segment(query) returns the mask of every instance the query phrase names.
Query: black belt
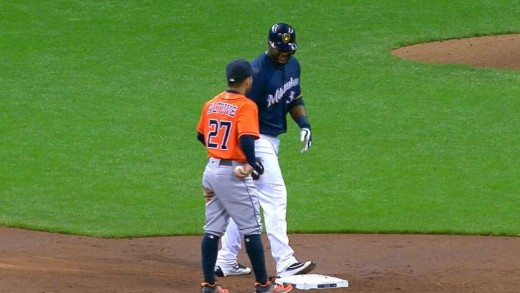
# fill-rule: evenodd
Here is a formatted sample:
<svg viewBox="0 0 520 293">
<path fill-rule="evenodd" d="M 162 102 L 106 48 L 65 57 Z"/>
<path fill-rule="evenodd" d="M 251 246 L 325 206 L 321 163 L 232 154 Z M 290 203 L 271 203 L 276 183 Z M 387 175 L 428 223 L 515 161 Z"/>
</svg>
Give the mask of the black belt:
<svg viewBox="0 0 520 293">
<path fill-rule="evenodd" d="M 219 165 L 231 166 L 233 165 L 232 162 L 233 162 L 232 160 L 224 159 L 220 159 Z"/>
</svg>

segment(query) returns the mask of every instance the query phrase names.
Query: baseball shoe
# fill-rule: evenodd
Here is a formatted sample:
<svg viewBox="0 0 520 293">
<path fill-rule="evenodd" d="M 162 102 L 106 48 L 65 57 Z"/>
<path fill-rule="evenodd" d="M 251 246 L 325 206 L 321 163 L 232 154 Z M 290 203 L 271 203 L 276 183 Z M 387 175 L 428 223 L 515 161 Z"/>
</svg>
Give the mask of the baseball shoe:
<svg viewBox="0 0 520 293">
<path fill-rule="evenodd" d="M 229 267 L 220 266 L 216 266 L 215 272 L 216 276 L 221 277 L 237 275 L 246 275 L 251 273 L 251 268 L 245 266 L 238 263 L 238 262 L 234 265 Z"/>
<path fill-rule="evenodd" d="M 263 285 L 259 283 L 255 283 L 255 293 L 267 293 L 271 292 L 272 293 L 285 293 L 289 292 L 293 289 L 292 285 L 289 284 L 285 285 L 278 284 L 274 284 L 270 282 L 267 282 L 267 284 Z"/>
<path fill-rule="evenodd" d="M 228 289 L 224 289 L 220 286 L 216 284 L 216 283 L 212 285 L 206 282 L 202 282 L 204 283 L 201 283 L 201 293 L 229 293 L 229 291 Z"/>
<path fill-rule="evenodd" d="M 305 261 L 307 262 L 299 263 L 295 263 L 286 268 L 286 269 L 279 274 L 279 277 L 285 277 L 295 275 L 306 274 L 313 270 L 316 266 L 316 264 L 312 261 Z"/>
</svg>

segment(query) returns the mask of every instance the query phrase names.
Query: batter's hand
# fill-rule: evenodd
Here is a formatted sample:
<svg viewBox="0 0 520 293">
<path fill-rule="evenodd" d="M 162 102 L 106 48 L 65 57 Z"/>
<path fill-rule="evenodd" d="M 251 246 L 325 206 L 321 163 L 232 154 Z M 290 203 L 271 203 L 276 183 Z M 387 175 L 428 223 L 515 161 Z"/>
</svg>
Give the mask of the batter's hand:
<svg viewBox="0 0 520 293">
<path fill-rule="evenodd" d="M 300 135 L 300 140 L 303 144 L 303 148 L 301 149 L 301 153 L 303 153 L 307 151 L 311 146 L 312 142 L 311 130 L 308 128 L 301 128 Z"/>
</svg>

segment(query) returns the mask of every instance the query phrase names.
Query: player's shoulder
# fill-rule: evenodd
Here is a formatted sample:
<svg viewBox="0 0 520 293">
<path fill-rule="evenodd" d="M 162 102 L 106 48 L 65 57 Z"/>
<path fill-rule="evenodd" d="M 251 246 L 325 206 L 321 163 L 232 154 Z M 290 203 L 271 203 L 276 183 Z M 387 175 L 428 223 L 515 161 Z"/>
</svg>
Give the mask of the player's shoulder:
<svg viewBox="0 0 520 293">
<path fill-rule="evenodd" d="M 251 106 L 257 107 L 256 103 L 251 99 L 246 96 L 242 96 L 238 99 L 237 100 L 237 105 L 239 105 L 239 107 L 253 107 Z"/>
<path fill-rule="evenodd" d="M 272 74 L 271 72 L 275 70 L 269 58 L 266 53 L 264 53 L 255 58 L 251 63 L 251 64 L 253 68 L 253 79 L 255 80 L 259 79 L 263 79 Z"/>
<path fill-rule="evenodd" d="M 252 101 L 244 95 L 240 93 L 234 92 L 224 92 L 225 94 L 225 99 L 221 99 L 219 100 L 224 102 L 228 101 L 238 105 L 243 105 L 254 104 L 254 102 Z"/>
<path fill-rule="evenodd" d="M 292 56 L 289 60 L 287 64 L 285 65 L 287 66 L 291 66 L 298 67 L 299 69 L 300 65 L 300 64 L 298 60 L 295 56 Z"/>
<path fill-rule="evenodd" d="M 226 92 L 222 92 L 216 95 L 205 103 L 206 104 L 210 104 L 215 102 L 219 100 L 221 100 L 221 95 Z"/>
<path fill-rule="evenodd" d="M 270 62 L 269 62 L 270 60 L 266 52 L 264 52 L 251 61 L 251 63 L 252 67 L 257 69 L 258 70 L 262 69 L 267 66 L 269 66 Z"/>
<path fill-rule="evenodd" d="M 245 105 L 255 105 L 256 107 L 256 103 L 252 100 L 246 96 L 242 96 L 238 99 L 240 104 Z"/>
<path fill-rule="evenodd" d="M 265 60 L 267 56 L 267 52 L 264 52 L 260 54 L 255 58 L 251 61 L 251 64 L 258 64 L 263 62 L 263 60 Z"/>
<path fill-rule="evenodd" d="M 249 114 L 244 114 L 247 113 L 251 113 L 251 111 L 257 112 L 259 110 L 255 102 L 250 99 L 244 96 L 244 97 L 239 99 L 235 101 L 234 105 L 236 106 L 239 113 L 243 113 L 243 115 L 251 115 Z"/>
</svg>

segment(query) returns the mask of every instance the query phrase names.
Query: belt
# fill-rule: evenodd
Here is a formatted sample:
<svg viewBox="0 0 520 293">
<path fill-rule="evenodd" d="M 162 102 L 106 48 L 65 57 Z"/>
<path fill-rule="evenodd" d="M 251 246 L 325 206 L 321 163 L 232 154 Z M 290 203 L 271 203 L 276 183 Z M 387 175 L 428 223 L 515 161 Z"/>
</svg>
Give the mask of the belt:
<svg viewBox="0 0 520 293">
<path fill-rule="evenodd" d="M 210 157 L 210 161 L 212 160 L 214 164 L 218 161 L 218 165 L 221 166 L 233 166 L 234 161 L 230 159 L 221 159 L 212 157 L 211 159 Z M 236 165 L 236 162 L 235 163 Z"/>
<path fill-rule="evenodd" d="M 232 160 L 224 159 L 220 159 L 219 165 L 232 166 L 233 164 L 232 165 Z"/>
</svg>

